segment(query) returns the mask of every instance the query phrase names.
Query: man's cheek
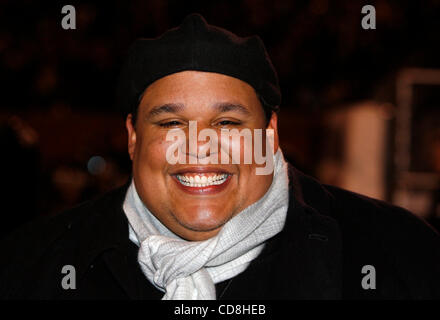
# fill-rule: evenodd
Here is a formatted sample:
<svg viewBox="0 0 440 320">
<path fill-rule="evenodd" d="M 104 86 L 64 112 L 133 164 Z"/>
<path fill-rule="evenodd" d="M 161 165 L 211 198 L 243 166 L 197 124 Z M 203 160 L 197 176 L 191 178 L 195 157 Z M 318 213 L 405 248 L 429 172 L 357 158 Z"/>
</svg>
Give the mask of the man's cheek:
<svg viewBox="0 0 440 320">
<path fill-rule="evenodd" d="M 151 139 L 151 137 L 148 139 L 142 139 L 141 143 L 137 144 L 136 149 L 136 161 L 139 166 L 144 168 L 148 167 L 152 169 L 163 168 L 166 164 L 166 151 L 168 147 L 169 143 L 160 137 Z"/>
<path fill-rule="evenodd" d="M 252 164 L 252 136 L 250 133 L 243 136 L 239 134 L 231 134 L 223 132 L 219 138 L 220 140 L 219 146 L 220 152 L 220 160 L 222 164 Z"/>
</svg>

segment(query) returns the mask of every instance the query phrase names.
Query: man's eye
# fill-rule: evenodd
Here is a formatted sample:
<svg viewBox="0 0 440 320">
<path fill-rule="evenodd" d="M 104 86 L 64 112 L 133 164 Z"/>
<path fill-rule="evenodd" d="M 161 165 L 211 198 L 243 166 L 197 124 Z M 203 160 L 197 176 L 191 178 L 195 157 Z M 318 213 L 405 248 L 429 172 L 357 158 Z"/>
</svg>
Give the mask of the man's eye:
<svg viewBox="0 0 440 320">
<path fill-rule="evenodd" d="M 218 125 L 222 126 L 233 125 L 238 125 L 241 123 L 234 121 L 228 120 L 224 120 L 219 122 L 218 121 Z"/>
<path fill-rule="evenodd" d="M 177 126 L 182 124 L 178 121 L 170 121 L 168 122 L 158 124 L 162 127 L 169 128 L 167 127 L 172 127 Z"/>
</svg>

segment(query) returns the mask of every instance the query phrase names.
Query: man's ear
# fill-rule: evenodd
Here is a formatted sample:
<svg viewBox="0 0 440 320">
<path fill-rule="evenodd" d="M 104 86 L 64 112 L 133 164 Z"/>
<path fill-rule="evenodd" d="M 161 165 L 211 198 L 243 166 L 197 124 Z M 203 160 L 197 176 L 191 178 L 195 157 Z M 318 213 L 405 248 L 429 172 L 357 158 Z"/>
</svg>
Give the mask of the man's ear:
<svg viewBox="0 0 440 320">
<path fill-rule="evenodd" d="M 278 126 L 278 119 L 277 114 L 276 112 L 272 112 L 271 118 L 267 127 L 267 129 L 272 129 L 274 134 L 274 154 L 278 151 L 279 145 Z"/>
<path fill-rule="evenodd" d="M 136 142 L 136 133 L 134 125 L 132 121 L 133 119 L 132 114 L 129 114 L 126 119 L 126 127 L 128 135 L 128 152 L 131 160 L 133 160 Z"/>
</svg>

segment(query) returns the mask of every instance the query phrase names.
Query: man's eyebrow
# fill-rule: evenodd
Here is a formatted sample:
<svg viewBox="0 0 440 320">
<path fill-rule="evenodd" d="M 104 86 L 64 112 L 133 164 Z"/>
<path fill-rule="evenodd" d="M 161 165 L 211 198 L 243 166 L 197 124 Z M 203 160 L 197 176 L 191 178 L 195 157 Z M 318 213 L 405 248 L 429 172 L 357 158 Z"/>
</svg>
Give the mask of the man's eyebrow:
<svg viewBox="0 0 440 320">
<path fill-rule="evenodd" d="M 223 103 L 218 103 L 214 105 L 214 108 L 221 112 L 236 111 L 245 115 L 250 115 L 251 113 L 247 108 L 240 104 L 236 103 L 222 102 Z"/>
<path fill-rule="evenodd" d="M 154 107 L 148 114 L 149 117 L 156 116 L 160 114 L 167 113 L 177 113 L 183 110 L 186 107 L 182 104 L 176 103 L 169 103 Z M 242 105 L 237 103 L 222 102 L 214 104 L 213 108 L 219 112 L 223 112 L 235 111 L 241 113 L 245 115 L 250 115 L 251 113 L 247 108 Z"/>
<path fill-rule="evenodd" d="M 184 105 L 182 104 L 172 103 L 168 103 L 166 104 L 154 107 L 153 108 L 148 114 L 148 116 L 155 116 L 164 113 L 176 113 L 183 110 L 184 109 Z"/>
</svg>

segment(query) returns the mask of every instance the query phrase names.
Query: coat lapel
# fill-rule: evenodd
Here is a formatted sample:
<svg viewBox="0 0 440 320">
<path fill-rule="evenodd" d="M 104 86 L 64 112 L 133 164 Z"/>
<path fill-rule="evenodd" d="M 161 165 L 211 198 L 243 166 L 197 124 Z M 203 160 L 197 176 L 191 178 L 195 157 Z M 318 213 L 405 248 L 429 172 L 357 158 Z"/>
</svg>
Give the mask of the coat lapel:
<svg viewBox="0 0 440 320">
<path fill-rule="evenodd" d="M 88 270 L 93 266 L 97 259 L 102 259 L 105 265 L 128 298 L 133 299 L 155 299 L 163 295 L 152 285 L 149 282 L 143 274 L 137 262 L 137 247 L 129 240 L 128 225 L 128 221 L 123 211 L 122 207 L 126 192 L 129 184 L 126 185 L 109 194 L 103 199 L 99 203 L 96 207 L 90 209 L 94 213 L 88 221 L 88 225 L 84 227 L 81 236 L 81 240 L 79 262 L 80 267 L 78 273 L 79 279 L 87 275 Z"/>
<path fill-rule="evenodd" d="M 283 237 L 285 242 L 291 245 L 290 257 L 289 262 L 296 267 L 298 274 L 288 273 L 294 283 L 298 283 L 299 287 L 297 293 L 298 298 L 315 299 L 340 299 L 342 295 L 342 253 L 341 234 L 338 223 L 326 214 L 329 209 L 327 196 L 319 184 L 302 181 L 305 177 L 291 166 L 290 171 L 291 191 L 288 219 Z M 304 198 L 304 187 L 310 187 L 315 190 L 308 190 L 319 203 L 319 207 L 315 205 L 315 201 L 310 201 Z"/>
<path fill-rule="evenodd" d="M 289 171 L 290 191 L 290 201 L 286 231 L 283 235 L 287 243 L 291 243 L 292 248 L 290 263 L 296 266 L 298 273 L 290 275 L 299 286 L 297 293 L 298 298 L 315 299 L 340 299 L 342 295 L 342 254 L 341 235 L 338 223 L 325 213 L 330 212 L 328 197 L 318 183 L 315 183 L 291 166 Z M 303 197 L 305 192 L 312 195 L 312 199 Z"/>
</svg>

